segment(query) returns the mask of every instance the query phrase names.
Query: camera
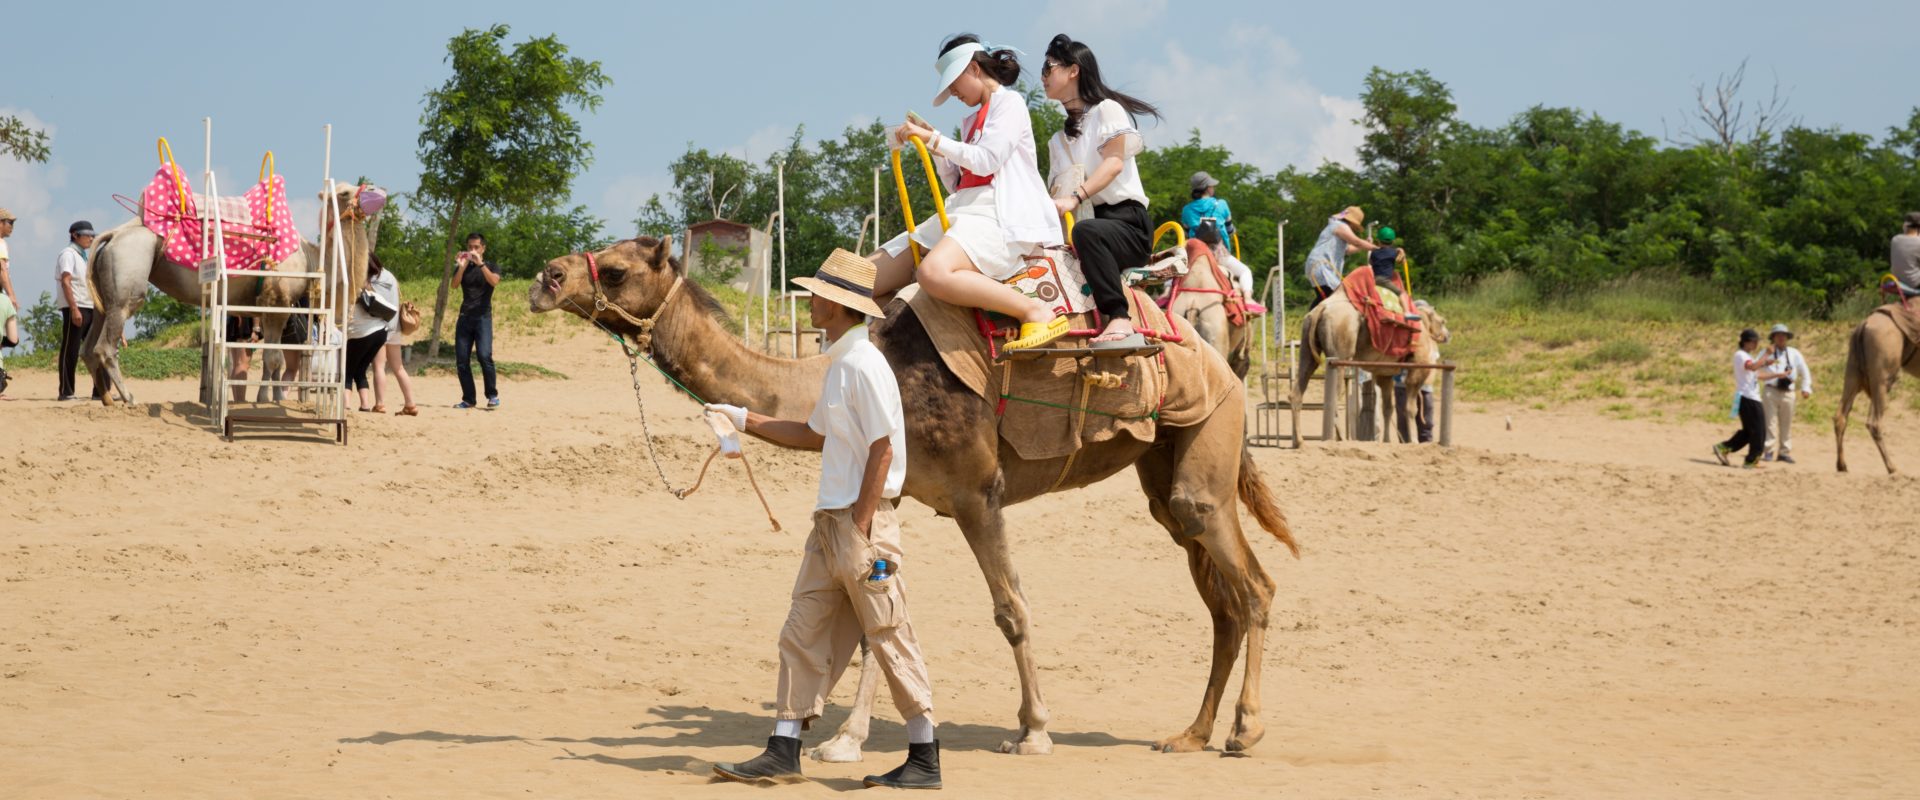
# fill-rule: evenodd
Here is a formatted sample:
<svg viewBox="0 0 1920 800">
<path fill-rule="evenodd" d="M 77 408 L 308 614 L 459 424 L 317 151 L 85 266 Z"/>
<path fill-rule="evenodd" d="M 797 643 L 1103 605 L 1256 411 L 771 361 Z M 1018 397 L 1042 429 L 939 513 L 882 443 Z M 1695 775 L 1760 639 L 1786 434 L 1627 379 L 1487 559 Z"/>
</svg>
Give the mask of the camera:
<svg viewBox="0 0 1920 800">
<path fill-rule="evenodd" d="M 1782 391 L 1790 391 L 1793 386 L 1792 378 L 1782 377 L 1774 379 L 1771 383 L 1773 387 Z"/>
</svg>

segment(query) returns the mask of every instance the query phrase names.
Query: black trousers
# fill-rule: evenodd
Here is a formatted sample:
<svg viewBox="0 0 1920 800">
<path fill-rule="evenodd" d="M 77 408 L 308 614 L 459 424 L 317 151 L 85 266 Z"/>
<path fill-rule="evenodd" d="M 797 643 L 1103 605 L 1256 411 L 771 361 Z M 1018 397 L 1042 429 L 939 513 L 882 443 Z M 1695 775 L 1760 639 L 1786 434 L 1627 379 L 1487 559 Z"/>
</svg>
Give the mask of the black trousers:
<svg viewBox="0 0 1920 800">
<path fill-rule="evenodd" d="M 1120 203 L 1094 206 L 1095 220 L 1077 220 L 1072 232 L 1074 248 L 1094 297 L 1096 307 L 1105 319 L 1131 317 L 1121 276 L 1124 270 L 1146 266 L 1150 256 L 1151 222 L 1145 206 L 1135 201 L 1124 201 Z"/>
<path fill-rule="evenodd" d="M 96 319 L 95 309 L 80 309 L 81 323 L 76 326 L 71 320 L 71 314 L 64 309 L 61 310 L 61 337 L 58 358 L 59 381 L 58 397 L 63 399 L 75 396 L 76 375 L 83 343 Z M 104 375 L 92 374 L 92 396 L 98 397 L 101 393 Z"/>
<path fill-rule="evenodd" d="M 1766 442 L 1766 433 L 1764 407 L 1761 402 L 1742 396 L 1740 400 L 1738 414 L 1742 427 L 1722 445 L 1729 450 L 1735 452 L 1747 447 L 1748 453 L 1744 460 L 1749 464 L 1756 463 L 1761 456 Z"/>
<path fill-rule="evenodd" d="M 1313 293 L 1309 300 L 1306 311 L 1310 311 L 1331 296 L 1331 293 L 1339 289 L 1329 289 L 1324 287 L 1314 286 L 1312 288 Z"/>
<path fill-rule="evenodd" d="M 364 389 L 369 387 L 368 375 L 369 369 L 375 357 L 385 342 L 388 332 L 383 328 L 370 335 L 348 340 L 346 348 L 346 388 L 351 389 Z"/>
</svg>

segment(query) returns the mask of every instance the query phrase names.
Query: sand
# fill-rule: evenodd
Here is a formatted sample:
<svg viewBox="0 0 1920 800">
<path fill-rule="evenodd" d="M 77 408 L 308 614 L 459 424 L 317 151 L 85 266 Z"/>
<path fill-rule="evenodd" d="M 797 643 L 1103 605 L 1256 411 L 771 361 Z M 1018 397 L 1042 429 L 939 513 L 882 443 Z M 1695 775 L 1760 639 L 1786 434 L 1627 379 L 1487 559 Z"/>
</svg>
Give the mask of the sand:
<svg viewBox="0 0 1920 800">
<path fill-rule="evenodd" d="M 1730 426 L 1609 420 L 1597 414 L 1469 406 L 1458 417 L 1458 449 L 1341 444 L 1256 452 L 1306 551 L 1298 562 L 1263 534 L 1254 547 L 1280 585 L 1265 657 L 1265 739 L 1248 758 L 1151 752 L 1146 745 L 1187 725 L 1202 692 L 1210 631 L 1179 552 L 1149 519 L 1131 474 L 1010 511 L 1057 752 L 1038 758 L 994 753 L 1016 723 L 1017 680 L 972 558 L 952 523 L 909 501 L 903 535 L 914 557 L 913 610 L 935 678 L 949 797 L 1920 796 L 1920 694 L 1911 672 L 1920 640 L 1920 481 L 1884 475 L 1857 424 L 1853 475 L 1835 475 L 1826 421 L 1802 420 L 1799 465 L 1750 474 L 1712 464 L 1707 450 Z M 812 499 L 814 457 L 748 445 L 787 534 L 770 533 L 736 466 L 718 464 L 700 495 L 678 501 L 662 489 L 646 457 L 624 363 L 604 340 L 580 333 L 551 343 L 502 337 L 501 356 L 553 366 L 573 379 L 506 383 L 501 411 L 455 411 L 451 378 L 420 379 L 421 418 L 356 416 L 348 449 L 309 435 L 270 435 L 227 445 L 204 426 L 190 382 L 136 382 L 139 404 L 123 409 L 22 398 L 0 408 L 0 797 L 748 797 L 758 789 L 709 782 L 708 764 L 754 755 L 768 734 L 777 635 Z M 669 475 L 688 482 L 711 441 L 690 405 L 650 378 L 645 393 Z M 806 764 L 814 783 L 773 793 L 824 797 L 899 763 L 904 731 L 883 698 L 865 764 Z M 1920 470 L 1920 437 L 1904 416 L 1892 443 Z M 13 394 L 51 398 L 52 375 L 27 373 Z"/>
</svg>

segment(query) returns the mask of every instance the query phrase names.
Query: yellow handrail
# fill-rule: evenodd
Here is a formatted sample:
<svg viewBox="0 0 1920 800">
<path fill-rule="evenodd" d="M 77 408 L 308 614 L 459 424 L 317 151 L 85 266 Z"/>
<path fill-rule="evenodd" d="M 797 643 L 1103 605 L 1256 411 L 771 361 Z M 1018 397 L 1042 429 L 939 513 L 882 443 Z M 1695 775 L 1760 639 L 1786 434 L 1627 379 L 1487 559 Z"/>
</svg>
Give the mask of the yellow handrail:
<svg viewBox="0 0 1920 800">
<path fill-rule="evenodd" d="M 1072 234 L 1072 230 L 1076 221 L 1072 212 L 1065 212 L 1063 215 L 1065 244 L 1070 247 L 1073 245 Z"/>
<path fill-rule="evenodd" d="M 1153 251 L 1164 234 L 1170 230 L 1176 235 L 1176 247 L 1183 248 L 1186 242 L 1184 230 L 1178 221 L 1168 221 L 1155 230 L 1149 250 Z"/>
<path fill-rule="evenodd" d="M 1232 240 L 1234 258 L 1241 259 L 1241 249 L 1238 237 L 1237 230 L 1231 234 Z"/>
<path fill-rule="evenodd" d="M 274 175 L 276 166 L 273 152 L 269 149 L 263 157 L 260 174 L 260 182 L 265 183 Z M 265 203 L 265 229 L 271 233 L 272 229 L 272 209 L 271 185 L 268 185 L 269 195 Z"/>
<path fill-rule="evenodd" d="M 902 168 L 900 150 L 895 148 L 891 153 L 891 166 L 908 232 L 909 250 L 917 267 L 921 259 L 919 245 L 912 240 L 911 235 L 917 228 Z M 936 211 L 944 231 L 950 228 L 950 223 L 941 193 L 941 185 L 923 140 L 916 135 L 909 137 L 919 154 L 931 188 Z"/>
<path fill-rule="evenodd" d="M 184 214 L 189 204 L 188 197 L 188 192 L 179 168 L 175 160 L 168 141 L 165 137 L 159 137 L 157 144 L 157 150 L 162 166 L 172 165 L 172 172 L 177 191 L 180 197 L 180 211 Z"/>
</svg>

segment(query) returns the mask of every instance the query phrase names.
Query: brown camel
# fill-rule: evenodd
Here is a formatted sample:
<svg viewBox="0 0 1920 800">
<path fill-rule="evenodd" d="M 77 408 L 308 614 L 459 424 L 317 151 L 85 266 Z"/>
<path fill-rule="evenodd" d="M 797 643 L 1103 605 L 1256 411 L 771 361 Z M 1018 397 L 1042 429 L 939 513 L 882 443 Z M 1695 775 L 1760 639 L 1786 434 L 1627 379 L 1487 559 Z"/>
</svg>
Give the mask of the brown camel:
<svg viewBox="0 0 1920 800">
<path fill-rule="evenodd" d="M 1186 246 L 1189 262 L 1188 272 L 1180 281 L 1167 310 L 1170 315 L 1184 318 L 1194 327 L 1200 338 L 1226 359 L 1236 376 L 1244 379 L 1250 367 L 1250 348 L 1253 328 L 1248 318 L 1243 317 L 1240 324 L 1233 323 L 1228 301 L 1231 285 L 1222 268 L 1216 263 L 1211 249 L 1199 239 L 1190 239 Z"/>
<path fill-rule="evenodd" d="M 1878 310 L 1855 328 L 1850 337 L 1840 404 L 1833 423 L 1836 440 L 1836 467 L 1839 472 L 1848 472 L 1844 449 L 1844 438 L 1853 404 L 1858 392 L 1866 392 L 1872 406 L 1866 426 L 1890 475 L 1897 472 L 1884 443 L 1882 424 L 1889 392 L 1902 371 L 1920 379 L 1920 347 L 1909 340 L 1891 314 L 1905 313 L 1896 306 L 1890 310 Z"/>
<path fill-rule="evenodd" d="M 1227 750 L 1244 751 L 1260 740 L 1260 666 L 1274 583 L 1260 565 L 1242 530 L 1236 501 L 1245 503 L 1260 525 L 1298 555 L 1285 519 L 1242 445 L 1242 398 L 1238 389 L 1207 418 L 1190 428 L 1162 427 L 1151 444 L 1123 437 L 1082 448 L 1058 489 L 1082 488 L 1135 465 L 1152 515 L 1185 551 L 1193 579 L 1213 619 L 1213 661 L 1199 713 L 1191 725 L 1155 745 L 1164 752 L 1198 751 L 1209 742 L 1228 679 L 1243 641 L 1247 647 L 1246 669 Z M 1001 750 L 1021 754 L 1047 754 L 1052 748 L 1031 639 L 1029 608 L 1016 575 L 1002 509 L 1048 492 L 1065 459 L 1025 462 L 999 436 L 993 406 L 949 372 L 909 304 L 897 299 L 869 332 L 898 375 L 907 424 L 909 467 L 904 493 L 959 523 L 989 586 L 995 621 L 1012 647 L 1022 687 L 1018 735 Z M 823 356 L 793 361 L 753 352 L 724 328 L 718 303 L 685 276 L 667 241 L 642 236 L 596 252 L 597 288 L 585 253 L 552 259 L 528 294 L 534 314 L 564 308 L 630 337 L 644 332 L 613 309 L 594 311 L 596 288 L 629 316 L 652 321 L 645 349 L 661 368 L 702 398 L 792 419 L 807 418 L 828 363 Z M 1169 381 L 1208 379 L 1200 375 L 1173 375 Z"/>
<path fill-rule="evenodd" d="M 1303 322 L 1298 359 L 1290 392 L 1294 448 L 1301 447 L 1299 414 L 1303 393 L 1320 364 L 1323 353 L 1333 360 L 1393 361 L 1372 346 L 1362 314 L 1348 299 L 1344 291 L 1337 290 L 1307 314 Z M 1406 372 L 1406 396 L 1413 399 L 1431 376 L 1432 370 L 1367 369 L 1374 379 L 1370 383 L 1380 394 L 1379 408 L 1391 419 L 1406 413 L 1395 401 L 1393 389 L 1394 375 Z M 1414 339 L 1414 353 L 1407 361 L 1422 364 L 1439 364 L 1439 345 L 1449 341 L 1450 333 L 1443 315 L 1429 307 L 1421 312 L 1423 329 Z M 1328 375 L 1330 381 L 1340 381 L 1338 370 Z M 1330 405 L 1322 412 L 1332 416 L 1337 411 Z M 1339 397 L 1340 387 L 1335 385 L 1335 396 Z"/>
</svg>

